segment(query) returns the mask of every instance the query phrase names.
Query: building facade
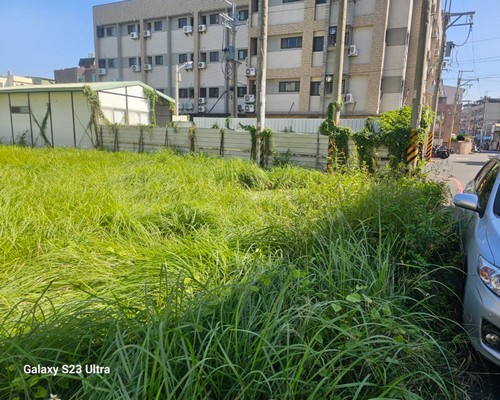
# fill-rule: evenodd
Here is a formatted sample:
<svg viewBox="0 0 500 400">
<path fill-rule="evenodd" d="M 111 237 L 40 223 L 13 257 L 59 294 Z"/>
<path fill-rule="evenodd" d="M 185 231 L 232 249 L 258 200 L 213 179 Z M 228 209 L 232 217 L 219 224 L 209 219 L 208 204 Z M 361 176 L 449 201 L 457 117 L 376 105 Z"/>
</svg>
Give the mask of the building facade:
<svg viewBox="0 0 500 400">
<path fill-rule="evenodd" d="M 104 81 L 139 79 L 143 82 L 175 98 L 176 70 L 190 60 L 193 64 L 180 69 L 179 100 L 181 113 L 231 114 L 231 97 L 236 91 L 239 112 L 251 114 L 255 112 L 259 0 L 235 0 L 237 27 L 234 42 L 221 14 L 230 12 L 228 4 L 223 0 L 204 2 L 196 0 L 130 0 L 94 7 L 95 53 L 98 61 L 97 80 Z M 343 73 L 344 116 L 371 116 L 409 104 L 412 100 L 422 5 L 422 0 L 349 0 L 348 6 Z M 331 97 L 334 70 L 338 8 L 338 0 L 269 0 L 269 31 L 268 38 L 266 111 L 268 115 L 323 116 Z M 426 103 L 431 105 L 441 46 L 442 30 L 440 0 L 430 0 L 431 6 L 428 14 L 429 28 L 426 56 Z M 234 57 L 237 67 L 237 89 L 233 90 L 231 61 Z"/>
<path fill-rule="evenodd" d="M 471 135 L 476 136 L 491 137 L 491 133 L 495 129 L 495 125 L 500 122 L 500 98 L 483 97 L 483 98 L 474 102 L 465 105 L 462 110 L 461 127 L 463 130 Z"/>
<path fill-rule="evenodd" d="M 450 143 L 452 135 L 457 135 L 461 129 L 461 120 L 462 100 L 464 89 L 460 88 L 458 92 L 458 98 L 457 95 L 457 91 L 456 87 L 444 85 L 440 87 L 440 91 L 436 119 L 436 129 L 434 139 L 439 144 L 446 143 Z M 454 100 L 457 96 L 457 102 Z"/>
<path fill-rule="evenodd" d="M 78 67 L 73 67 L 56 70 L 54 70 L 55 83 L 71 83 L 92 82 L 96 82 L 96 69 L 95 58 L 93 55 L 89 55 L 89 57 L 85 58 L 81 58 L 79 61 Z"/>
<path fill-rule="evenodd" d="M 46 78 L 37 77 L 33 77 L 19 76 L 15 75 L 10 71 L 8 71 L 7 76 L 0 76 L 0 87 L 10 87 L 28 85 L 32 85 L 53 84 L 54 80 Z"/>
</svg>

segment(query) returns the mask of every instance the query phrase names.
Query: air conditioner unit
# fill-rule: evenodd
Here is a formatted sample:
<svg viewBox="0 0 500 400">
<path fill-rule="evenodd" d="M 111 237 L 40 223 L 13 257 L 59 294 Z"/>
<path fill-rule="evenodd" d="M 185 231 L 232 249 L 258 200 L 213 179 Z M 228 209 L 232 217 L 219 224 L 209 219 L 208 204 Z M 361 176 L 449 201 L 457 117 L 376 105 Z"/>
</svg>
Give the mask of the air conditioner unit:
<svg viewBox="0 0 500 400">
<path fill-rule="evenodd" d="M 357 45 L 349 45 L 348 48 L 348 56 L 358 56 L 358 50 Z"/>
<path fill-rule="evenodd" d="M 348 93 L 344 95 L 344 103 L 347 104 L 353 104 L 355 102 L 353 94 L 349 93 Z"/>
<path fill-rule="evenodd" d="M 205 113 L 206 111 L 206 107 L 202 105 L 198 107 L 198 111 L 201 113 Z"/>
<path fill-rule="evenodd" d="M 198 62 L 198 68 L 201 69 L 205 69 L 207 67 L 206 62 Z"/>
<path fill-rule="evenodd" d="M 184 105 L 184 109 L 187 110 L 193 110 L 194 107 L 192 103 L 188 102 L 190 103 L 185 103 Z"/>
<path fill-rule="evenodd" d="M 185 25 L 183 28 L 183 32 L 186 34 L 192 34 L 193 32 L 193 27 L 190 25 Z"/>
<path fill-rule="evenodd" d="M 251 77 L 256 76 L 256 69 L 254 68 L 246 68 L 245 73 L 247 77 Z"/>
<path fill-rule="evenodd" d="M 137 32 L 130 32 L 132 33 L 130 35 L 131 39 L 135 40 L 139 39 L 139 33 Z"/>
<path fill-rule="evenodd" d="M 203 24 L 200 24 L 198 27 L 198 31 L 201 32 L 206 32 L 207 30 L 207 25 Z"/>
<path fill-rule="evenodd" d="M 145 64 L 144 66 L 144 70 L 147 71 L 151 71 L 152 69 L 152 64 Z"/>
<path fill-rule="evenodd" d="M 98 74 L 101 75 L 106 75 L 107 73 L 107 69 L 105 68 L 99 68 L 98 70 Z"/>
<path fill-rule="evenodd" d="M 141 70 L 141 66 L 139 65 L 133 65 L 132 67 L 132 71 L 135 72 L 140 72 Z"/>
<path fill-rule="evenodd" d="M 255 112 L 255 106 L 252 104 L 245 104 L 244 107 L 244 111 L 247 113 L 251 113 Z"/>
<path fill-rule="evenodd" d="M 184 67 L 185 70 L 193 70 L 193 63 L 189 63 L 188 65 L 187 63 Z"/>
<path fill-rule="evenodd" d="M 242 104 L 238 104 L 238 108 L 237 106 L 238 112 L 243 112 L 244 110 L 244 106 Z"/>
<path fill-rule="evenodd" d="M 179 103 L 178 106 L 179 110 L 183 110 L 184 108 L 184 103 Z"/>
<path fill-rule="evenodd" d="M 148 38 L 146 37 L 151 37 L 151 31 L 149 30 L 144 30 L 143 33 L 143 37 Z"/>
<path fill-rule="evenodd" d="M 244 102 L 247 103 L 254 103 L 255 101 L 255 95 L 251 94 L 246 94 L 248 95 L 244 95 Z"/>
<path fill-rule="evenodd" d="M 198 104 L 201 105 L 206 104 L 207 100 L 206 102 L 206 98 L 198 98 Z"/>
</svg>

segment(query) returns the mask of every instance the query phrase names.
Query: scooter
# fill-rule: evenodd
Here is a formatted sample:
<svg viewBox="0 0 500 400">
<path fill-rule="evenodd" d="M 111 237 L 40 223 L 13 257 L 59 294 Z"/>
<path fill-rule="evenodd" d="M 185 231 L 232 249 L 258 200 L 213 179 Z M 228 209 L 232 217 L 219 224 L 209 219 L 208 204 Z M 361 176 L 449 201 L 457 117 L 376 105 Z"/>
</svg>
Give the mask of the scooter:
<svg viewBox="0 0 500 400">
<path fill-rule="evenodd" d="M 451 153 L 451 150 L 444 144 L 440 146 L 437 145 L 433 146 L 432 152 L 432 156 L 442 158 L 440 159 L 445 159 L 449 157 Z"/>
</svg>

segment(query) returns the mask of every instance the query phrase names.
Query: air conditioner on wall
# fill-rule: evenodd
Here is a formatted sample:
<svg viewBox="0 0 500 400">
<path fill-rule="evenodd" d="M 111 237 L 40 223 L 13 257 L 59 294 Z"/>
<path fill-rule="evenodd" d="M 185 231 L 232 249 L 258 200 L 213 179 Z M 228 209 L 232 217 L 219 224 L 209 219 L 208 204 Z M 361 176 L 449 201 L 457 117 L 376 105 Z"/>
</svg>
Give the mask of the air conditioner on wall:
<svg viewBox="0 0 500 400">
<path fill-rule="evenodd" d="M 143 37 L 148 38 L 146 37 L 151 37 L 151 31 L 149 30 L 144 30 L 143 33 Z"/>
<path fill-rule="evenodd" d="M 190 25 L 185 25 L 183 28 L 183 32 L 186 34 L 192 34 L 193 31 L 193 27 Z"/>
<path fill-rule="evenodd" d="M 152 64 L 145 64 L 144 66 L 144 70 L 147 71 L 151 71 L 152 69 Z"/>
<path fill-rule="evenodd" d="M 192 103 L 185 103 L 184 105 L 184 109 L 187 110 L 193 110 L 194 107 Z"/>
<path fill-rule="evenodd" d="M 193 70 L 193 64 L 192 62 L 190 63 L 185 64 L 184 69 L 187 70 Z"/>
<path fill-rule="evenodd" d="M 135 40 L 139 39 L 139 33 L 137 32 L 130 32 L 132 33 L 130 35 L 131 39 Z"/>
<path fill-rule="evenodd" d="M 255 95 L 251 94 L 246 94 L 248 95 L 244 95 L 244 102 L 247 103 L 254 103 L 255 101 Z"/>
<path fill-rule="evenodd" d="M 198 27 L 198 31 L 201 32 L 206 32 L 207 30 L 207 25 L 203 24 L 200 24 Z"/>
<path fill-rule="evenodd" d="M 141 70 L 141 66 L 139 65 L 133 65 L 132 67 L 132 71 L 135 72 L 140 72 Z"/>
<path fill-rule="evenodd" d="M 207 66 L 206 62 L 198 62 L 198 68 L 201 69 L 205 69 Z"/>
<path fill-rule="evenodd" d="M 107 73 L 107 69 L 105 68 L 99 68 L 98 70 L 98 74 L 101 75 L 106 75 Z"/>
<path fill-rule="evenodd" d="M 198 109 L 198 111 L 201 113 L 205 113 L 206 111 L 206 107 L 202 105 L 203 106 L 199 106 Z"/>
<path fill-rule="evenodd" d="M 256 69 L 254 68 L 246 68 L 245 73 L 247 77 L 251 77 L 256 76 Z"/>
<path fill-rule="evenodd" d="M 255 112 L 255 106 L 252 104 L 245 104 L 244 107 L 244 111 L 247 113 L 251 113 Z"/>
<path fill-rule="evenodd" d="M 344 103 L 347 104 L 353 104 L 355 102 L 353 94 L 349 93 L 348 93 L 344 95 Z"/>
<path fill-rule="evenodd" d="M 207 100 L 206 102 L 206 98 L 198 98 L 198 104 L 201 105 L 206 104 Z"/>
<path fill-rule="evenodd" d="M 358 56 L 358 50 L 357 45 L 352 45 L 348 46 L 348 56 Z"/>
</svg>

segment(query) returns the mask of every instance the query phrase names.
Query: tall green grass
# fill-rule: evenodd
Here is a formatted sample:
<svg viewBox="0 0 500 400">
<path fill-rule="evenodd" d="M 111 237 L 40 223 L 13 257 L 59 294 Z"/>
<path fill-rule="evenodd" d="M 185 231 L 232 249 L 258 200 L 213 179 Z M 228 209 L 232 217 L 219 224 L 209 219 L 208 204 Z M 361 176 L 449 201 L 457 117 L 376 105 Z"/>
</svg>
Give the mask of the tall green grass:
<svg viewBox="0 0 500 400">
<path fill-rule="evenodd" d="M 65 399 L 279 399 L 455 399 L 463 396 L 455 381 L 459 373 L 455 354 L 460 342 L 450 342 L 453 323 L 443 316 L 446 285 L 435 281 L 431 272 L 450 239 L 449 216 L 441 209 L 445 191 L 441 185 L 412 178 L 379 180 L 359 172 L 329 175 L 288 166 L 264 172 L 251 163 L 198 156 L 178 156 L 168 151 L 146 155 L 58 149 L 40 150 L 0 147 L 0 262 L 0 398 L 43 398 L 55 392 Z M 109 375 L 30 376 L 22 373 L 24 365 L 95 364 L 111 368 Z"/>
</svg>

